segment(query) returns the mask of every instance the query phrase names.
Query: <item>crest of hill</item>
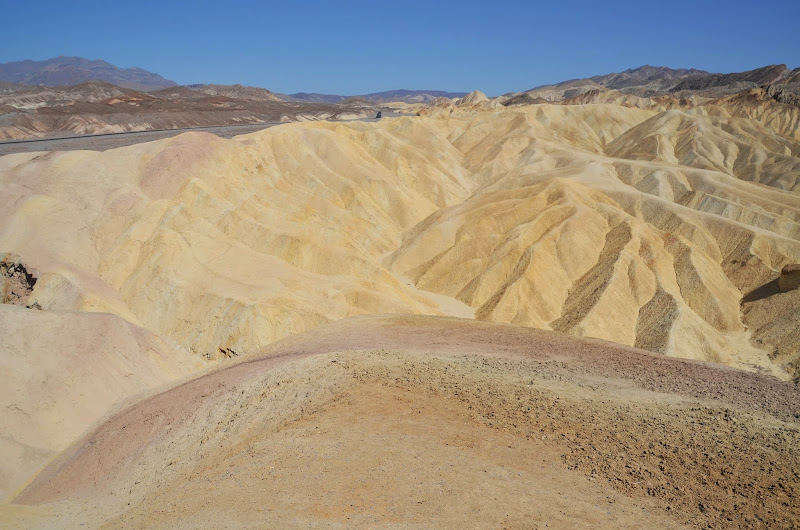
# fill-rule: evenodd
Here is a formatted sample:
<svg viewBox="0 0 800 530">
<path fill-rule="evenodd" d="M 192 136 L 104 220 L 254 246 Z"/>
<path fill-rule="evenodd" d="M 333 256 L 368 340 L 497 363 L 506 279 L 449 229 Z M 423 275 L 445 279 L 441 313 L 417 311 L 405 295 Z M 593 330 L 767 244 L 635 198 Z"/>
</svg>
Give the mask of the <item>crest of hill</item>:
<svg viewBox="0 0 800 530">
<path fill-rule="evenodd" d="M 76 102 L 84 102 L 91 103 L 98 102 L 129 93 L 135 93 L 134 90 L 125 88 L 101 81 L 89 81 L 70 86 L 39 86 L 5 83 L 0 88 L 0 103 L 12 107 L 15 111 L 31 109 L 47 106 L 64 105 Z"/>
<path fill-rule="evenodd" d="M 266 89 L 257 87 L 245 86 L 239 84 L 231 85 L 205 84 L 193 84 L 186 87 L 194 91 L 213 96 L 222 96 L 234 99 L 250 100 L 255 101 L 282 101 L 284 98 Z"/>
<path fill-rule="evenodd" d="M 491 100 L 482 92 L 477 90 L 467 94 L 458 100 L 455 104 L 461 106 L 465 106 L 478 105 L 483 103 L 487 103 Z"/>
<path fill-rule="evenodd" d="M 623 72 L 591 77 L 590 79 L 599 85 L 607 88 L 619 90 L 630 87 L 639 87 L 654 84 L 666 85 L 691 76 L 701 76 L 709 74 L 703 70 L 691 69 L 673 69 L 666 67 L 662 67 L 646 65 L 633 69 L 629 69 Z"/>
<path fill-rule="evenodd" d="M 514 527 L 582 525 L 619 528 L 705 526 L 777 527 L 798 517 L 798 482 L 789 479 L 800 461 L 796 412 L 800 396 L 793 385 L 723 367 L 661 357 L 613 344 L 518 327 L 454 319 L 399 316 L 348 319 L 277 344 L 264 355 L 221 367 L 118 411 L 57 457 L 13 500 L 29 523 L 13 522 L 14 511 L 1 520 L 8 527 L 135 527 L 223 527 L 232 520 L 242 527 L 290 527 L 300 521 L 309 526 L 406 526 L 422 520 L 433 526 L 489 527 L 502 516 Z M 729 492 L 742 484 L 753 494 L 733 497 Z M 553 525 L 554 511 L 562 514 Z"/>
<path fill-rule="evenodd" d="M 674 69 L 666 67 L 657 67 L 645 65 L 640 67 L 626 70 L 622 72 L 594 76 L 587 78 L 569 80 L 551 85 L 544 85 L 527 90 L 528 93 L 547 90 L 577 88 L 597 88 L 601 87 L 620 90 L 624 89 L 639 88 L 647 86 L 657 89 L 665 90 L 673 86 L 676 81 L 688 77 L 708 74 L 708 72 L 694 69 Z"/>
<path fill-rule="evenodd" d="M 0 64 L 0 81 L 22 84 L 51 86 L 72 85 L 94 80 L 107 82 L 121 87 L 139 90 L 149 90 L 173 86 L 177 84 L 157 74 L 138 68 L 120 68 L 102 60 L 93 60 L 77 57 L 61 57 L 40 61 L 27 60 Z"/>
</svg>

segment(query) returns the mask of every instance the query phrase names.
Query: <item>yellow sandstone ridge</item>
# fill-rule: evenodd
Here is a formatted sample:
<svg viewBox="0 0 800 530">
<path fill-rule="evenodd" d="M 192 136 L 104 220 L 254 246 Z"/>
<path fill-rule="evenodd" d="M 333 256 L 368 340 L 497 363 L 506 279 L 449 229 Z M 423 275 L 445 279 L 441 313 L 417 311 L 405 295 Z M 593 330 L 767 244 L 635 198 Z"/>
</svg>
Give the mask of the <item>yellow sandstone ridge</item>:
<svg viewBox="0 0 800 530">
<path fill-rule="evenodd" d="M 496 106 L 476 91 L 456 105 L 428 109 L 420 116 L 359 123 L 291 123 L 227 141 L 206 133 L 187 133 L 170 139 L 103 152 L 30 153 L 0 157 L 0 251 L 17 253 L 41 275 L 30 297 L 44 309 L 109 312 L 172 340 L 198 355 L 213 359 L 251 353 L 282 337 L 349 316 L 384 313 L 468 316 L 604 339 L 673 356 L 711 360 L 788 379 L 799 376 L 800 340 L 795 332 L 800 290 L 760 298 L 747 295 L 776 278 L 784 265 L 800 262 L 800 149 L 798 108 L 727 101 L 686 110 L 615 104 Z"/>
</svg>

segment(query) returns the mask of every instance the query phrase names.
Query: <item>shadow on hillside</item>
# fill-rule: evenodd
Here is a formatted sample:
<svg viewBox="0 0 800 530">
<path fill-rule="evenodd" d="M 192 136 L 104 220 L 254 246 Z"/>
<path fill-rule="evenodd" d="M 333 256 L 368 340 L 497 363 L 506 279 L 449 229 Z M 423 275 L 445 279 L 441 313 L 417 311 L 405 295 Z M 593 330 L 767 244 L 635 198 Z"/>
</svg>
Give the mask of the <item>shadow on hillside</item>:
<svg viewBox="0 0 800 530">
<path fill-rule="evenodd" d="M 746 294 L 741 301 L 742 304 L 759 300 L 772 296 L 780 292 L 777 278 L 760 286 Z"/>
</svg>

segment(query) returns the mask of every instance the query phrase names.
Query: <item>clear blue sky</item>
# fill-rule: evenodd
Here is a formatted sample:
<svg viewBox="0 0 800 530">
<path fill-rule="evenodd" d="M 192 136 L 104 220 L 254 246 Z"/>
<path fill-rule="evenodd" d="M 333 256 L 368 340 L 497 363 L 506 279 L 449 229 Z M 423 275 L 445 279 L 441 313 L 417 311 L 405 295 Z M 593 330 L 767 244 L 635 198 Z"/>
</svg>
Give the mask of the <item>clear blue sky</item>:
<svg viewBox="0 0 800 530">
<path fill-rule="evenodd" d="M 0 1 L 0 62 L 49 58 L 60 55 L 100 58 L 121 67 L 139 66 L 182 84 L 210 82 L 259 86 L 287 94 L 299 91 L 354 94 L 401 88 L 465 91 L 480 89 L 492 96 L 568 79 L 608 73 L 642 65 L 698 68 L 718 72 L 742 71 L 769 64 L 781 63 L 800 68 L 800 0 L 748 1 L 733 0 L 652 2 L 645 0 L 616 2 L 572 1 L 446 2 L 407 0 L 393 2 L 339 1 L 209 1 L 183 2 L 137 0 L 131 1 Z"/>
</svg>

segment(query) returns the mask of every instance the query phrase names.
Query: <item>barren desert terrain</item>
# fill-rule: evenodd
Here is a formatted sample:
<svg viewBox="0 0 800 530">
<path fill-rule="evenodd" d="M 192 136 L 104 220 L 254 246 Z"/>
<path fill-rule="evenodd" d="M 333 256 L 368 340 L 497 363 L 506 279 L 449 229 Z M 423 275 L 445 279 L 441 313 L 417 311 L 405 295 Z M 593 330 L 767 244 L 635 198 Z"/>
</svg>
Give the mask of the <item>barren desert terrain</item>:
<svg viewBox="0 0 800 530">
<path fill-rule="evenodd" d="M 757 88 L 700 98 L 625 93 L 604 87 L 553 103 L 487 97 L 479 92 L 414 107 L 418 115 L 373 121 L 289 123 L 230 138 L 199 131 L 106 150 L 20 152 L 0 157 L 0 243 L 4 304 L 0 306 L 2 441 L 6 457 L 0 470 L 0 525 L 9 527 L 390 526 L 791 528 L 800 518 L 800 390 L 800 290 L 795 288 L 800 257 L 800 107 L 777 100 L 773 89 Z"/>
<path fill-rule="evenodd" d="M 278 344 L 256 358 L 231 365 L 147 399 L 115 415 L 60 456 L 2 512 L 5 523 L 24 526 L 188 527 L 205 526 L 402 526 L 459 525 L 567 528 L 575 525 L 629 527 L 790 527 L 800 514 L 797 503 L 800 395 L 793 384 L 710 364 L 672 359 L 612 344 L 512 326 L 428 317 L 359 317 Z"/>
<path fill-rule="evenodd" d="M 193 88 L 175 86 L 147 92 L 142 92 L 98 81 L 87 81 L 76 85 L 63 87 L 49 87 L 20 85 L 0 82 L 0 140 L 10 141 L 41 138 L 211 127 L 239 126 L 327 119 L 356 119 L 374 116 L 373 104 L 369 102 L 355 104 L 312 102 L 288 100 L 265 89 L 235 85 L 197 85 Z"/>
</svg>

